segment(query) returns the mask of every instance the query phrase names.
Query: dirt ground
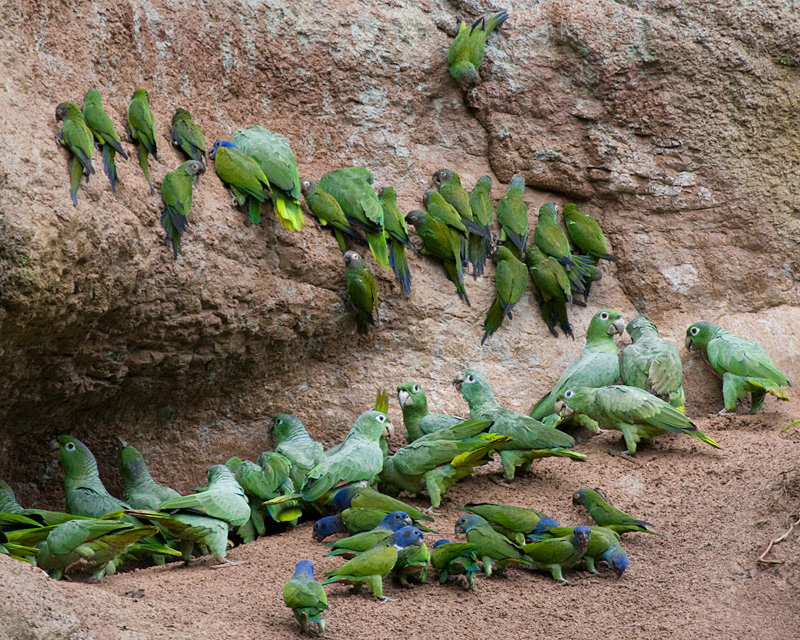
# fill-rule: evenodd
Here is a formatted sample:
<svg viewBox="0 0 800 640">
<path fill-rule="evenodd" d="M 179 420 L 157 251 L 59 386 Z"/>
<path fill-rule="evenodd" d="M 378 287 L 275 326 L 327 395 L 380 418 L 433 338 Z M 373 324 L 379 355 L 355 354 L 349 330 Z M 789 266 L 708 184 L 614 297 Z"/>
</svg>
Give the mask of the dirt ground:
<svg viewBox="0 0 800 640">
<path fill-rule="evenodd" d="M 557 585 L 547 575 L 511 568 L 503 576 L 479 580 L 475 594 L 463 590 L 460 582 L 439 586 L 435 579 L 406 591 L 386 580 L 385 593 L 395 600 L 384 604 L 339 585 L 329 585 L 328 635 L 336 639 L 387 638 L 539 637 L 558 638 L 732 638 L 797 639 L 800 625 L 796 595 L 800 579 L 800 544 L 794 532 L 768 556 L 781 564 L 761 564 L 756 561 L 770 539 L 779 536 L 797 516 L 800 476 L 795 457 L 800 431 L 778 432 L 792 417 L 769 398 L 766 412 L 757 416 L 726 416 L 698 419 L 698 426 L 724 447 L 719 452 L 687 436 L 666 436 L 637 454 L 637 464 L 606 454 L 610 448 L 619 448 L 618 434 L 606 433 L 577 445 L 590 456 L 585 464 L 550 458 L 538 462 L 531 476 L 517 478 L 512 489 L 498 485 L 496 463 L 453 488 L 443 503 L 434 527 L 451 540 L 459 505 L 469 501 L 492 501 L 534 507 L 567 524 L 589 523 L 586 513 L 571 505 L 571 492 L 580 487 L 603 487 L 618 506 L 654 524 L 664 537 L 630 533 L 622 540 L 632 560 L 622 579 L 589 577 L 584 571 L 569 572 L 579 583 L 572 587 Z M 290 611 L 282 603 L 281 589 L 298 559 L 313 559 L 318 575 L 339 565 L 340 559 L 324 558 L 325 546 L 312 542 L 310 521 L 293 530 L 232 549 L 228 558 L 247 563 L 214 570 L 210 558 L 188 568 L 175 564 L 123 572 L 98 584 L 52 582 L 37 569 L 0 557 L 0 638 L 33 638 L 205 640 L 292 637 L 298 632 Z M 429 544 L 439 536 L 425 534 Z M 423 506 L 425 500 L 408 500 Z"/>
</svg>

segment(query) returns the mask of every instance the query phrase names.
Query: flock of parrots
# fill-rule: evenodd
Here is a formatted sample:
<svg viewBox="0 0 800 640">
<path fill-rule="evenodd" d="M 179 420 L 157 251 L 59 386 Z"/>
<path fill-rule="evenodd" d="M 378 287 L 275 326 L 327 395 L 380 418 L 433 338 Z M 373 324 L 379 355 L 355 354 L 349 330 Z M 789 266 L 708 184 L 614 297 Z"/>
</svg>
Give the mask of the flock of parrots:
<svg viewBox="0 0 800 640">
<path fill-rule="evenodd" d="M 278 526 L 314 515 L 316 541 L 338 533 L 349 536 L 329 545 L 329 554 L 348 560 L 321 584 L 313 579 L 313 562 L 301 559 L 283 593 L 302 630 L 324 634 L 327 600 L 323 584 L 345 581 L 383 598 L 383 578 L 392 572 L 405 587 L 412 580 L 424 582 L 431 563 L 443 584 L 452 575 L 464 575 L 471 589 L 480 570 L 488 577 L 512 563 L 550 572 L 555 581 L 582 560 L 590 573 L 601 560 L 620 576 L 629 563 L 619 535 L 652 526 L 615 509 L 597 490 L 579 489 L 572 502 L 586 507 L 596 526 L 564 527 L 535 510 L 498 504 L 467 504 L 454 528 L 467 542 L 437 541 L 428 549 L 423 534 L 436 533 L 425 524 L 450 487 L 499 454 L 505 483 L 540 457 L 584 458 L 562 426 L 575 423 L 597 433 L 604 429 L 622 432 L 626 457 L 635 454 L 638 443 L 669 432 L 684 433 L 719 448 L 684 415 L 683 370 L 678 350 L 642 315 L 625 325 L 620 312 L 604 309 L 593 316 L 586 333 L 586 348 L 527 416 L 503 408 L 482 373 L 469 369 L 453 380 L 469 408 L 469 419 L 430 412 L 422 385 L 411 381 L 397 386 L 407 444 L 390 456 L 386 439 L 394 430 L 387 415 L 388 397 L 380 391 L 375 408 L 358 417 L 344 441 L 327 451 L 310 437 L 300 420 L 286 413 L 275 416 L 271 427 L 279 446 L 260 454 L 255 462 L 235 458 L 208 468 L 208 485 L 185 497 L 153 480 L 139 451 L 121 441 L 117 464 L 125 489 L 124 502 L 110 495 L 101 483 L 94 458 L 84 443 L 65 435 L 54 441 L 65 476 L 66 513 L 22 508 L 9 487 L 0 481 L 0 551 L 35 564 L 57 578 L 84 568 L 99 580 L 125 560 L 182 558 L 188 564 L 195 550 L 212 555 L 224 567 L 229 539 L 248 543 Z M 371 173 L 363 167 L 340 168 L 315 180 L 301 179 L 287 138 L 258 126 L 235 131 L 230 141 L 216 141 L 209 155 L 237 206 L 246 206 L 252 222 L 259 222 L 262 203 L 271 199 L 277 219 L 295 232 L 304 228 L 300 194 L 321 226 L 330 227 L 345 258 L 348 291 L 362 333 L 378 319 L 379 298 L 376 281 L 361 255 L 347 247 L 347 238 L 366 241 L 378 266 L 393 269 L 405 294 L 410 292 L 411 278 L 405 249 L 439 259 L 461 298 L 469 305 L 464 279 L 465 269 L 482 276 L 488 258 L 495 262 L 496 297 L 486 317 L 484 340 L 497 329 L 523 295 L 529 276 L 535 284 L 544 321 L 556 337 L 556 326 L 574 338 L 567 316 L 567 304 L 585 304 L 593 282 L 600 279 L 599 259 L 613 260 L 598 223 L 569 203 L 563 209 L 566 234 L 558 224 L 555 205 L 542 205 L 531 245 L 528 241 L 528 207 L 523 200 L 524 178 L 516 174 L 495 209 L 501 235 L 495 239 L 490 228 L 495 211 L 490 195 L 492 180 L 484 175 L 468 193 L 455 170 L 441 169 L 432 176 L 436 189 L 424 194 L 425 209 L 401 213 L 392 186 L 375 191 Z M 707 321 L 689 326 L 685 345 L 705 350 L 711 365 L 723 379 L 724 413 L 749 394 L 751 412 L 758 412 L 767 393 L 786 401 L 789 382 L 759 345 Z M 82 110 L 72 102 L 59 104 L 55 115 L 63 124 L 57 141 L 71 152 L 70 193 L 74 204 L 82 175 L 93 175 L 92 154 L 97 144 L 113 191 L 117 184 L 116 154 L 128 157 L 95 89 L 87 93 Z M 195 188 L 207 165 L 205 138 L 187 110 L 177 109 L 172 120 L 171 141 L 191 159 L 166 175 L 161 185 L 162 223 L 177 259 Z M 503 12 L 462 25 L 446 56 L 452 77 L 463 87 L 475 86 L 487 35 L 508 17 Z M 148 156 L 156 157 L 156 126 L 146 90 L 138 89 L 129 103 L 126 126 L 149 184 Z M 432 508 L 426 513 L 393 498 L 401 492 L 428 495 Z M 632 342 L 619 354 L 615 338 L 627 330 Z M 423 244 L 420 251 L 410 240 L 407 223 L 414 227 Z"/>
</svg>

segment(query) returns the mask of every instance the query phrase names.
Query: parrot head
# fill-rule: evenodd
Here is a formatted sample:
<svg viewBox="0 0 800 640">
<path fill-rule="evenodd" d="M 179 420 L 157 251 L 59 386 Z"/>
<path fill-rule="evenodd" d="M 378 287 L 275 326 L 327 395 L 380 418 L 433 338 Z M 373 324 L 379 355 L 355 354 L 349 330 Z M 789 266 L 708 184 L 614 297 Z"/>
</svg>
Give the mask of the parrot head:
<svg viewBox="0 0 800 640">
<path fill-rule="evenodd" d="M 629 565 L 629 558 L 624 549 L 621 546 L 617 545 L 610 548 L 603 554 L 603 558 L 609 565 L 616 574 L 619 579 L 622 575 Z"/>
<path fill-rule="evenodd" d="M 598 312 L 594 315 L 587 329 L 587 341 L 596 340 L 606 336 L 623 335 L 625 328 L 625 323 L 621 313 L 615 310 L 606 309 Z"/>
<path fill-rule="evenodd" d="M 307 198 L 317 189 L 317 185 L 316 181 L 309 179 L 302 179 L 300 182 L 302 194 Z"/>
<path fill-rule="evenodd" d="M 294 574 L 293 573 L 293 577 L 305 577 L 313 580 L 313 562 L 306 560 L 301 560 L 296 563 Z"/>
<path fill-rule="evenodd" d="M 392 531 L 396 531 L 404 527 L 413 525 L 413 522 L 409 516 L 404 511 L 394 511 L 387 514 L 379 524 L 378 527 L 382 529 L 387 529 Z"/>
<path fill-rule="evenodd" d="M 688 351 L 695 347 L 706 349 L 710 340 L 715 336 L 717 331 L 720 327 L 714 323 L 708 322 L 698 322 L 688 327 L 686 332 L 685 345 Z"/>
<path fill-rule="evenodd" d="M 396 549 L 400 550 L 409 546 L 423 546 L 423 534 L 418 528 L 411 526 L 404 526 L 395 532 L 392 539 L 393 545 Z"/>
<path fill-rule="evenodd" d="M 639 315 L 632 319 L 626 326 L 626 331 L 634 342 L 640 338 L 646 333 L 655 332 L 655 336 L 658 337 L 658 332 L 656 326 L 644 315 Z"/>
<path fill-rule="evenodd" d="M 419 409 L 427 409 L 427 403 L 425 393 L 421 386 L 415 382 L 404 382 L 397 386 L 398 401 L 402 410 L 412 406 Z"/>
<path fill-rule="evenodd" d="M 529 268 L 534 268 L 543 261 L 547 259 L 547 256 L 535 245 L 531 245 L 526 249 L 524 261 Z"/>
<path fill-rule="evenodd" d="M 451 542 L 447 539 L 440 539 L 436 541 L 435 541 L 433 545 L 434 549 L 444 544 L 448 544 Z"/>
<path fill-rule="evenodd" d="M 96 462 L 90 450 L 79 440 L 70 436 L 65 435 L 61 435 L 50 443 L 50 448 L 54 453 L 57 452 L 64 472 L 67 477 L 79 477 L 96 473 L 97 471 Z"/>
<path fill-rule="evenodd" d="M 351 485 L 346 487 L 345 487 L 336 492 L 330 504 L 331 508 L 338 513 L 340 513 L 346 509 L 351 507 L 352 500 L 357 494 L 357 490 L 361 487 Z"/>
<path fill-rule="evenodd" d="M 588 497 L 591 490 L 583 488 L 575 492 L 572 497 L 572 504 L 576 506 L 583 505 L 584 507 L 587 503 Z"/>
<path fill-rule="evenodd" d="M 485 175 L 478 179 L 476 183 L 476 187 L 480 185 L 482 188 L 486 188 L 491 189 L 493 182 L 491 176 Z"/>
<path fill-rule="evenodd" d="M 190 112 L 182 108 L 177 108 L 173 116 L 171 121 L 173 125 L 179 121 L 184 120 L 191 120 L 191 116 Z"/>
<path fill-rule="evenodd" d="M 405 218 L 406 222 L 412 225 L 416 228 L 423 226 L 427 221 L 427 213 L 422 210 L 412 210 L 407 214 Z"/>
<path fill-rule="evenodd" d="M 475 527 L 488 523 L 486 520 L 477 514 L 464 514 L 456 522 L 454 530 L 455 534 L 463 533 L 465 534 Z"/>
<path fill-rule="evenodd" d="M 451 169 L 442 168 L 435 172 L 432 177 L 435 184 L 440 187 L 444 184 L 449 183 L 454 177 L 454 173 Z"/>
<path fill-rule="evenodd" d="M 544 203 L 540 208 L 538 213 L 539 219 L 547 219 L 555 221 L 557 216 L 556 205 L 553 203 Z"/>
<path fill-rule="evenodd" d="M 147 471 L 146 464 L 140 452 L 134 447 L 128 444 L 119 437 L 118 440 L 120 446 L 117 458 L 117 466 L 124 481 L 126 476 L 131 478 L 139 476 L 143 472 Z"/>
<path fill-rule="evenodd" d="M 378 192 L 378 196 L 380 200 L 387 198 L 391 200 L 396 200 L 396 192 L 394 188 L 389 186 L 385 186 L 380 188 Z"/>
<path fill-rule="evenodd" d="M 468 404 L 476 403 L 489 397 L 493 397 L 493 393 L 491 387 L 486 379 L 478 372 L 472 369 L 468 369 L 462 374 L 454 379 L 453 383 L 460 392 Z"/>
<path fill-rule="evenodd" d="M 554 519 L 547 517 L 542 517 L 539 521 L 534 529 L 530 534 L 534 536 L 546 534 L 549 532 L 548 527 L 557 527 L 560 525 Z"/>
<path fill-rule="evenodd" d="M 242 467 L 243 461 L 238 457 L 232 457 L 225 462 L 225 466 L 230 470 L 235 473 Z"/>
<path fill-rule="evenodd" d="M 583 525 L 575 528 L 573 532 L 573 537 L 575 541 L 574 545 L 579 548 L 585 550 L 588 545 L 589 540 L 591 535 L 591 529 L 587 526 Z"/>
<path fill-rule="evenodd" d="M 225 479 L 236 481 L 230 468 L 225 465 L 219 464 L 208 467 L 207 472 L 207 478 L 209 487 L 216 482 Z"/>
<path fill-rule="evenodd" d="M 351 429 L 351 433 L 359 433 L 376 442 L 382 437 L 389 438 L 395 429 L 387 415 L 378 411 L 372 410 L 364 413 L 358 418 Z"/>
<path fill-rule="evenodd" d="M 353 266 L 354 268 L 359 266 L 363 264 L 363 261 L 360 255 L 356 252 L 351 250 L 352 251 L 347 251 L 344 255 L 344 260 L 347 267 Z"/>
<path fill-rule="evenodd" d="M 313 528 L 312 537 L 315 541 L 321 542 L 327 537 L 336 533 L 347 532 L 347 529 L 343 523 L 341 515 L 335 515 L 318 519 L 314 524 Z"/>
<path fill-rule="evenodd" d="M 569 389 L 560 395 L 555 404 L 555 412 L 562 418 L 567 418 L 576 413 L 580 413 L 584 403 L 590 399 L 591 393 L 595 390 L 586 388 L 577 388 L 573 389 Z"/>
<path fill-rule="evenodd" d="M 518 173 L 513 176 L 508 188 L 511 189 L 524 189 L 525 185 L 525 177 L 521 174 Z M 489 177 L 490 185 L 492 180 Z M 554 206 L 553 204 L 548 206 Z"/>
<path fill-rule="evenodd" d="M 78 115 L 82 118 L 82 113 L 79 108 L 75 104 L 67 102 L 59 104 L 56 109 L 55 116 L 57 121 L 62 121 L 69 116 L 73 116 Z"/>
<path fill-rule="evenodd" d="M 144 89 L 138 89 L 134 91 L 131 100 L 141 100 L 149 105 L 149 96 L 148 92 Z"/>
<path fill-rule="evenodd" d="M 93 88 L 86 93 L 84 100 L 84 104 L 88 104 L 92 103 L 97 104 L 101 103 L 102 98 L 100 93 L 97 89 Z"/>
<path fill-rule="evenodd" d="M 212 150 L 208 155 L 213 159 L 214 159 L 218 150 L 222 147 L 238 149 L 236 145 L 230 142 L 222 140 L 217 140 L 214 144 Z"/>
<path fill-rule="evenodd" d="M 289 414 L 276 414 L 273 418 L 270 430 L 272 434 L 276 437 L 279 443 L 284 441 L 299 430 L 305 431 L 304 425 L 296 416 Z"/>
<path fill-rule="evenodd" d="M 496 249 L 491 253 L 491 258 L 496 264 L 502 261 L 509 260 L 515 257 L 514 255 L 508 247 L 500 245 L 498 245 Z"/>
</svg>

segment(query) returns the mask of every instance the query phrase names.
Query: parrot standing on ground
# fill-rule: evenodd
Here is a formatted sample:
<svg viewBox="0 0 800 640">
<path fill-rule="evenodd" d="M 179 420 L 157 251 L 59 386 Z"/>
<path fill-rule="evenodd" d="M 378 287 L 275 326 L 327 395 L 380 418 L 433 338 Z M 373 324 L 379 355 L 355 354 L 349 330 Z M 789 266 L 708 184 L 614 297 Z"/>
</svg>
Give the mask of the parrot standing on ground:
<svg viewBox="0 0 800 640">
<path fill-rule="evenodd" d="M 149 177 L 148 157 L 151 153 L 156 161 L 157 159 L 156 130 L 155 118 L 150 106 L 149 93 L 143 89 L 137 89 L 134 93 L 127 109 L 127 128 L 130 139 L 138 146 L 139 163 L 150 188 L 151 194 L 156 194 Z"/>
<path fill-rule="evenodd" d="M 515 174 L 508 186 L 505 196 L 498 201 L 497 208 L 497 220 L 501 227 L 501 240 L 506 246 L 510 246 L 518 259 L 522 259 L 527 245 L 528 227 L 528 207 L 523 199 L 525 183 L 524 177 L 520 174 Z"/>
<path fill-rule="evenodd" d="M 483 61 L 486 39 L 490 33 L 500 26 L 508 17 L 506 10 L 489 17 L 483 16 L 477 19 L 469 26 L 462 20 L 458 32 L 447 53 L 447 62 L 450 74 L 462 88 L 474 87 L 479 82 L 479 75 L 478 71 Z"/>
<path fill-rule="evenodd" d="M 404 215 L 397 205 L 395 188 L 389 187 L 382 187 L 378 195 L 383 208 L 385 229 L 391 242 L 389 249 L 389 260 L 392 267 L 405 295 L 410 295 L 411 279 L 405 250 L 406 246 L 416 252 L 416 247 L 412 244 L 408 235 L 408 230 Z"/>
<path fill-rule="evenodd" d="M 602 575 L 596 568 L 596 562 L 603 561 L 607 563 L 617 577 L 621 577 L 629 565 L 629 558 L 620 541 L 620 534 L 610 528 L 598 526 L 589 526 L 590 536 L 583 558 L 588 572 L 594 575 Z M 536 538 L 543 540 L 568 536 L 574 533 L 574 527 L 547 526 L 545 535 Z"/>
<path fill-rule="evenodd" d="M 424 435 L 462 423 L 466 419 L 451 415 L 430 413 L 428 407 L 426 395 L 421 386 L 415 382 L 405 382 L 397 385 L 398 402 L 402 410 L 406 442 L 410 443 Z"/>
<path fill-rule="evenodd" d="M 462 507 L 465 511 L 479 515 L 488 521 L 494 529 L 516 543 L 522 545 L 525 541 L 525 535 L 539 531 L 542 521 L 549 525 L 558 525 L 555 521 L 540 512 L 528 508 L 492 503 L 469 503 Z"/>
<path fill-rule="evenodd" d="M 425 527 L 420 525 L 417 521 L 433 521 L 433 518 L 415 507 L 372 489 L 356 484 L 352 484 L 337 491 L 329 505 L 340 513 L 349 508 L 378 509 L 386 515 L 393 511 L 402 511 L 410 516 L 415 526 L 424 531 L 429 531 Z"/>
<path fill-rule="evenodd" d="M 124 489 L 126 502 L 135 509 L 158 510 L 160 503 L 170 499 L 180 497 L 179 493 L 169 487 L 160 485 L 154 481 L 140 452 L 134 447 L 127 444 L 123 439 L 118 439 L 120 446 L 117 457 L 116 463 Z"/>
<path fill-rule="evenodd" d="M 532 280 L 538 293 L 537 300 L 539 304 L 542 316 L 550 332 L 554 337 L 558 337 L 558 333 L 555 328 L 558 323 L 563 333 L 574 340 L 574 335 L 568 319 L 567 304 L 573 304 L 572 286 L 568 275 L 563 265 L 554 258 L 546 255 L 534 244 L 525 251 L 525 262 L 528 268 Z"/>
<path fill-rule="evenodd" d="M 475 574 L 481 570 L 475 551 L 477 546 L 471 543 L 452 543 L 446 539 L 441 539 L 436 541 L 430 554 L 431 563 L 437 571 L 440 584 L 444 584 L 451 575 L 465 575 L 467 590 L 475 590 Z"/>
<path fill-rule="evenodd" d="M 283 586 L 283 599 L 287 607 L 291 608 L 300 628 L 302 634 L 310 632 L 308 627 L 309 623 L 316 624 L 317 630 L 314 635 L 325 636 L 325 611 L 328 607 L 327 596 L 322 584 L 314 580 L 313 571 L 313 562 L 306 560 L 302 560 L 297 562 L 293 576 Z"/>
<path fill-rule="evenodd" d="M 777 369 L 764 349 L 755 342 L 738 336 L 711 322 L 698 322 L 687 328 L 685 343 L 687 350 L 696 347 L 706 351 L 709 362 L 716 372 L 722 377 L 724 406 L 720 413 L 734 411 L 738 400 L 743 399 L 750 393 L 750 414 L 759 413 L 767 392 L 781 400 L 789 401 L 789 394 L 780 387 L 791 386 L 788 377 Z"/>
<path fill-rule="evenodd" d="M 333 232 L 342 253 L 346 252 L 347 248 L 343 234 L 347 234 L 357 239 L 362 239 L 361 233 L 351 225 L 337 200 L 318 185 L 315 181 L 304 178 L 301 182 L 301 189 L 308 207 L 321 226 L 329 226 Z"/>
<path fill-rule="evenodd" d="M 177 108 L 174 114 L 171 123 L 171 138 L 173 147 L 179 148 L 191 159 L 202 163 L 204 167 L 207 166 L 206 143 L 201 129 L 193 120 L 190 112 L 181 108 Z"/>
<path fill-rule="evenodd" d="M 528 281 L 528 270 L 525 264 L 516 258 L 513 252 L 507 247 L 500 247 L 491 258 L 497 263 L 494 280 L 496 293 L 494 301 L 488 311 L 484 324 L 484 333 L 480 345 L 499 328 L 505 317 L 513 318 L 512 311 L 517 302 L 522 298 Z"/>
<path fill-rule="evenodd" d="M 115 156 L 117 152 L 125 159 L 129 158 L 121 145 L 121 141 L 110 118 L 103 109 L 101 93 L 95 89 L 90 89 L 84 98 L 83 113 L 84 119 L 101 149 L 104 169 L 112 188 L 112 193 L 116 191 L 117 173 L 115 163 Z"/>
<path fill-rule="evenodd" d="M 379 314 L 379 304 L 377 284 L 371 271 L 359 254 L 354 251 L 349 251 L 344 254 L 346 271 L 348 298 L 355 308 L 357 313 L 357 320 L 358 332 L 364 334 L 368 333 L 369 325 L 374 325 L 380 321 Z"/>
<path fill-rule="evenodd" d="M 572 497 L 572 504 L 576 506 L 584 506 L 597 525 L 608 528 L 619 534 L 631 532 L 641 532 L 662 535 L 647 528 L 655 526 L 650 523 L 633 517 L 615 507 L 596 489 L 583 488 L 576 491 Z"/>
<path fill-rule="evenodd" d="M 376 527 L 368 531 L 358 533 L 329 544 L 331 550 L 325 556 L 343 556 L 350 558 L 359 553 L 369 550 L 393 535 L 396 531 L 406 526 L 413 526 L 411 518 L 404 511 L 392 511 L 386 515 Z"/>
<path fill-rule="evenodd" d="M 84 173 L 89 176 L 95 173 L 92 163 L 92 159 L 94 146 L 93 141 L 93 135 L 86 123 L 79 107 L 73 103 L 65 102 L 58 105 L 55 112 L 56 120 L 63 123 L 60 133 L 56 138 L 60 145 L 66 148 L 71 153 L 70 178 L 70 194 L 73 204 L 77 207 L 77 190 Z"/>
<path fill-rule="evenodd" d="M 166 240 L 167 246 L 171 246 L 176 260 L 182 237 L 188 225 L 188 216 L 192 205 L 193 187 L 205 171 L 205 168 L 201 161 L 191 160 L 182 164 L 174 170 L 166 174 L 161 184 L 160 191 L 164 208 L 161 215 L 161 224 L 166 233 Z"/>
<path fill-rule="evenodd" d="M 474 553 L 482 562 L 484 572 L 488 578 L 496 571 L 501 571 L 510 563 L 529 564 L 521 547 L 517 545 L 503 535 L 494 530 L 487 520 L 476 514 L 465 514 L 458 518 L 455 527 L 455 534 L 464 533 L 469 543 L 475 545 Z"/>
<path fill-rule="evenodd" d="M 234 205 L 243 206 L 247 201 L 250 220 L 257 224 L 260 220 L 262 203 L 270 196 L 270 185 L 269 181 L 256 161 L 244 153 L 235 145 L 229 142 L 217 140 L 214 144 L 210 157 L 214 160 L 216 173 L 220 178 L 230 189 L 233 195 Z"/>
<path fill-rule="evenodd" d="M 574 528 L 571 534 L 565 537 L 553 538 L 520 546 L 532 561 L 532 566 L 537 569 L 550 572 L 554 580 L 566 584 L 574 584 L 563 577 L 563 570 L 572 569 L 585 554 L 591 537 L 591 529 L 585 525 Z"/>
</svg>

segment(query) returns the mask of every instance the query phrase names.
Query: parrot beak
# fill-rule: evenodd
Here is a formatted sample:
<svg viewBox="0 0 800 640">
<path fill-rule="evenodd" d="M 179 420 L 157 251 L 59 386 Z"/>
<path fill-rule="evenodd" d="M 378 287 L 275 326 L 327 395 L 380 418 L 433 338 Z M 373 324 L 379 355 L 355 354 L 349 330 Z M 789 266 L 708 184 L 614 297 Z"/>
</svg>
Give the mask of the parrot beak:
<svg viewBox="0 0 800 640">
<path fill-rule="evenodd" d="M 555 405 L 555 411 L 560 417 L 565 418 L 572 416 L 574 412 L 563 400 L 559 399 Z"/>
<path fill-rule="evenodd" d="M 608 332 L 609 335 L 623 335 L 625 330 L 625 324 L 624 319 L 621 317 L 615 320 L 609 327 Z"/>
<path fill-rule="evenodd" d="M 52 457 L 58 457 L 60 449 L 60 445 L 57 439 L 53 439 L 48 443 L 48 448 L 50 452 Z"/>
<path fill-rule="evenodd" d="M 693 341 L 691 337 L 687 335 L 685 339 L 685 345 L 686 349 L 690 351 L 693 347 Z"/>
<path fill-rule="evenodd" d="M 461 533 L 465 533 L 464 531 L 459 524 L 456 524 L 454 528 L 454 532 L 457 536 L 458 535 Z"/>
<path fill-rule="evenodd" d="M 117 436 L 116 438 L 121 449 L 127 447 L 128 445 L 126 441 L 121 438 Z"/>
<path fill-rule="evenodd" d="M 387 420 L 385 424 L 384 430 L 381 436 L 387 439 L 394 435 L 395 430 L 391 420 Z"/>
<path fill-rule="evenodd" d="M 460 392 L 464 381 L 463 378 L 459 376 L 459 377 L 454 378 L 452 382 L 453 384 Z"/>
<path fill-rule="evenodd" d="M 408 392 L 404 390 L 398 390 L 398 401 L 402 409 L 403 408 L 409 406 L 413 405 L 413 400 Z"/>
<path fill-rule="evenodd" d="M 408 516 L 406 516 L 404 520 L 404 525 L 407 526 L 413 526 L 413 522 L 411 518 Z"/>
</svg>

